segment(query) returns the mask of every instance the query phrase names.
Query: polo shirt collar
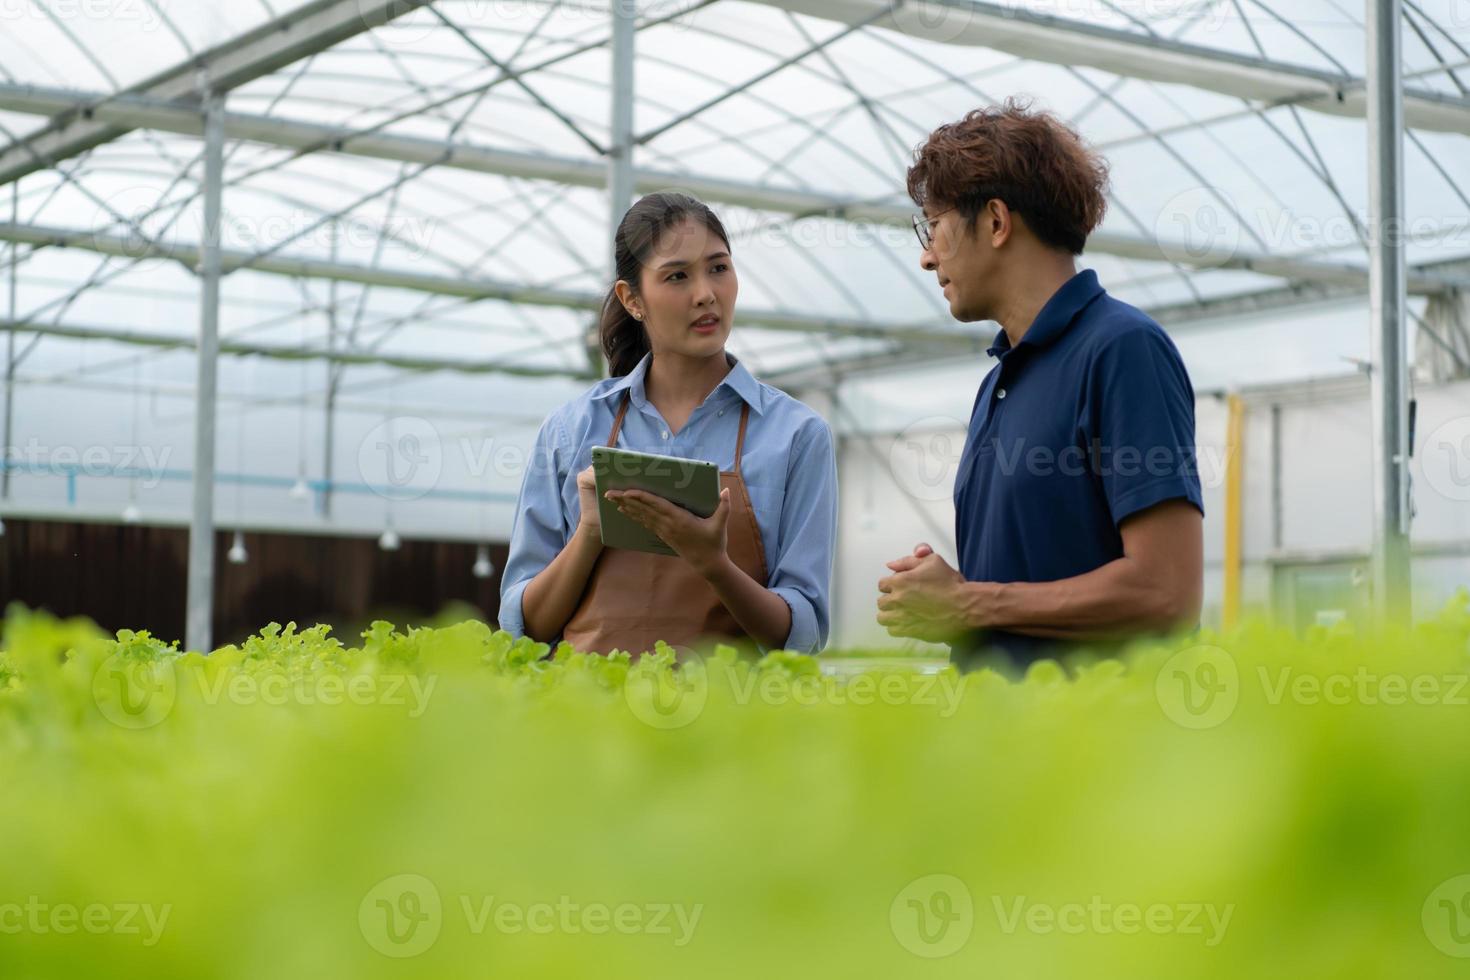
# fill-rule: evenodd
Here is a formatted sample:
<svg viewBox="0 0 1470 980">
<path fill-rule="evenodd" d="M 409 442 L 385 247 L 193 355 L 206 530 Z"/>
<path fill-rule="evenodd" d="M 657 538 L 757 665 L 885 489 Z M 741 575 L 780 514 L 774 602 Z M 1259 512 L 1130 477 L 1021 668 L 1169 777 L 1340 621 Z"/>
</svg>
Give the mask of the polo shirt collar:
<svg viewBox="0 0 1470 980">
<path fill-rule="evenodd" d="M 758 414 L 764 414 L 764 398 L 761 386 L 749 371 L 734 355 L 727 352 L 726 356 L 731 369 L 715 390 L 727 389 L 746 402 Z M 646 375 L 652 360 L 652 352 L 646 354 L 628 374 L 617 379 L 605 389 L 593 396 L 595 400 L 606 399 L 627 391 L 635 407 L 641 408 L 647 403 L 646 390 Z"/>
<path fill-rule="evenodd" d="M 1082 311 L 1104 292 L 1095 271 L 1088 268 L 1076 274 L 1049 299 L 1023 337 L 1019 346 L 1045 347 L 1055 342 L 1069 329 Z M 1008 336 L 1003 329 L 998 332 L 993 345 L 988 352 L 990 356 L 996 357 L 1012 348 Z"/>
</svg>

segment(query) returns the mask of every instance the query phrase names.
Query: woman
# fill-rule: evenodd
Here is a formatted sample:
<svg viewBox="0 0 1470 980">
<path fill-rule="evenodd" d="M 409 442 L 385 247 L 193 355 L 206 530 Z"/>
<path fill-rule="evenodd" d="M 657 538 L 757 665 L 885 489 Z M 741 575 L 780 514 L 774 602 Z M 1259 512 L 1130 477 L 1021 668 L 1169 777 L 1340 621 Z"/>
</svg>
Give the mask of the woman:
<svg viewBox="0 0 1470 980">
<path fill-rule="evenodd" d="M 542 425 L 520 495 L 501 595 L 500 626 L 551 644 L 562 638 L 586 652 L 649 651 L 657 640 L 684 647 L 708 636 L 752 641 L 761 647 L 816 652 L 826 643 L 837 503 L 835 459 L 830 428 L 806 405 L 757 380 L 726 349 L 739 287 L 728 238 L 720 219 L 702 202 L 675 192 L 642 197 L 625 215 L 616 234 L 617 279 L 603 302 L 599 335 L 612 375 L 557 410 Z M 601 445 L 712 462 L 721 467 L 719 508 L 707 520 L 642 491 L 608 492 L 620 511 L 659 534 L 676 557 L 602 547 L 590 450 Z"/>
</svg>

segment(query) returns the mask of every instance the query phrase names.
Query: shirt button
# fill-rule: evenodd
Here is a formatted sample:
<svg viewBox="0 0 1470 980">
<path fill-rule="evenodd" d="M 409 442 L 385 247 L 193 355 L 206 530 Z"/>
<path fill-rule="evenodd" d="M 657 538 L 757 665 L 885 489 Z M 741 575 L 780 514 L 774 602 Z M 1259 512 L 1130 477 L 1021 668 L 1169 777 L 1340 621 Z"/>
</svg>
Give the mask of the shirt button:
<svg viewBox="0 0 1470 980">
<path fill-rule="evenodd" d="M 722 417 L 725 413 L 725 411 L 723 410 L 719 410 L 717 414 L 717 415 Z"/>
<path fill-rule="evenodd" d="M 669 439 L 670 434 L 666 429 L 662 433 L 662 438 L 665 440 Z"/>
<path fill-rule="evenodd" d="M 996 398 L 1000 399 L 1004 399 L 1006 396 L 1006 391 L 1003 387 L 997 390 Z"/>
</svg>

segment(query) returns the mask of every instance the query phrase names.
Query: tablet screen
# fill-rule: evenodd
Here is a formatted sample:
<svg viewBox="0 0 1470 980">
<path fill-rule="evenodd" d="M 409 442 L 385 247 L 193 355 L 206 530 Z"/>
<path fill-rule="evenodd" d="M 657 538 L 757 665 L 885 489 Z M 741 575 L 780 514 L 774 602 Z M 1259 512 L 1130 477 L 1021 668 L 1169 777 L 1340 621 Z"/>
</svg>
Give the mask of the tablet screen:
<svg viewBox="0 0 1470 980">
<path fill-rule="evenodd" d="M 707 461 L 641 453 L 609 447 L 594 447 L 592 454 L 603 546 L 670 555 L 676 553 L 654 533 L 621 513 L 604 495 L 609 490 L 639 489 L 669 500 L 703 518 L 713 514 L 718 504 L 719 472 L 716 465 Z"/>
</svg>

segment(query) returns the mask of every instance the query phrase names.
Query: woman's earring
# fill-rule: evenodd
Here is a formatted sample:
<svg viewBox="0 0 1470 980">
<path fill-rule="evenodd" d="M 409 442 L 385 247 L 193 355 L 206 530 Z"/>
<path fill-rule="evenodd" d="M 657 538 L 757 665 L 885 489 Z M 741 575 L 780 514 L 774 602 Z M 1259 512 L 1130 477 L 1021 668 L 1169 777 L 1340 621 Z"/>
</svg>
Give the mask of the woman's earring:
<svg viewBox="0 0 1470 980">
<path fill-rule="evenodd" d="M 632 315 L 636 320 L 641 321 L 643 317 L 641 313 L 635 312 Z"/>
</svg>

